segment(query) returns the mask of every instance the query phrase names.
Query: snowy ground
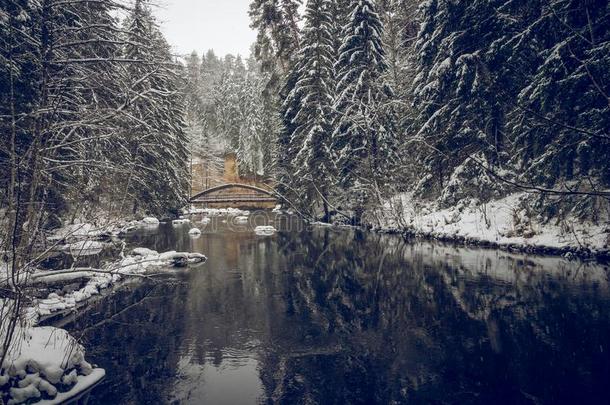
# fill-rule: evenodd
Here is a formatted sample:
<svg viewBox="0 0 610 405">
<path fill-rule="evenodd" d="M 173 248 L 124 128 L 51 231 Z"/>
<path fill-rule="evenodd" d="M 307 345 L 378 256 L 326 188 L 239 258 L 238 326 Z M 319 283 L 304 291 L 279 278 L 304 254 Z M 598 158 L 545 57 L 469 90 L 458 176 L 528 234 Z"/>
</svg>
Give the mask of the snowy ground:
<svg viewBox="0 0 610 405">
<path fill-rule="evenodd" d="M 200 208 L 192 207 L 183 211 L 184 215 L 189 215 L 202 214 L 208 216 L 247 216 L 251 213 L 249 211 L 233 208 Z"/>
<path fill-rule="evenodd" d="M 61 403 L 89 389 L 104 377 L 104 370 L 94 368 L 85 361 L 83 347 L 63 329 L 35 326 L 40 318 L 62 311 L 76 309 L 78 305 L 125 277 L 134 276 L 145 276 L 171 270 L 175 266 L 181 267 L 206 262 L 206 257 L 200 254 L 173 251 L 161 253 L 145 248 L 136 248 L 126 257 L 99 270 L 89 269 L 77 269 L 54 271 L 39 271 L 32 276 L 33 282 L 50 284 L 60 281 L 66 281 L 84 278 L 89 280 L 82 289 L 62 295 L 52 293 L 45 299 L 35 300 L 32 307 L 27 309 L 23 325 L 17 328 L 7 357 L 1 368 L 0 379 L 0 388 L 9 394 L 6 399 L 9 404 L 31 403 L 50 404 Z"/>
<path fill-rule="evenodd" d="M 83 347 L 71 336 L 64 330 L 51 327 L 18 327 L 2 366 L 3 373 L 0 377 L 0 387 L 9 394 L 5 399 L 8 404 L 32 403 L 47 404 L 59 404 L 84 392 L 96 384 L 104 377 L 105 373 L 103 369 L 95 368 L 85 360 Z"/>
<path fill-rule="evenodd" d="M 440 239 L 464 240 L 475 243 L 487 243 L 502 247 L 534 248 L 543 250 L 591 252 L 597 254 L 607 254 L 609 250 L 610 223 L 595 224 L 583 222 L 575 218 L 568 218 L 560 222 L 543 223 L 531 217 L 521 203 L 526 197 L 526 193 L 516 193 L 502 199 L 485 204 L 458 205 L 449 209 L 435 210 L 431 204 L 414 204 L 411 194 L 405 193 L 387 202 L 382 209 L 371 214 L 369 220 L 383 230 L 409 231 L 418 235 Z"/>
<path fill-rule="evenodd" d="M 34 309 L 38 316 L 46 316 L 58 311 L 77 308 L 78 304 L 101 292 L 124 277 L 135 276 L 150 276 L 151 272 L 158 273 L 172 271 L 172 267 L 182 267 L 194 264 L 204 263 L 207 259 L 204 255 L 196 253 L 179 252 L 173 251 L 161 253 L 145 248 L 136 248 L 126 257 L 116 262 L 108 264 L 104 269 L 75 269 L 55 271 L 39 271 L 32 276 L 32 280 L 38 283 L 46 283 L 51 284 L 60 281 L 67 281 L 85 278 L 89 279 L 88 283 L 81 289 L 61 296 L 52 292 L 47 298 L 35 303 Z"/>
<path fill-rule="evenodd" d="M 172 251 L 161 253 L 145 248 L 135 248 L 128 254 L 121 253 L 121 258 L 99 269 L 87 268 L 52 271 L 40 270 L 31 275 L 30 282 L 40 285 L 50 285 L 85 279 L 85 285 L 77 290 L 61 294 L 51 293 L 44 299 L 34 300 L 17 328 L 6 358 L 0 370 L 0 389 L 3 394 L 3 403 L 16 404 L 25 403 L 48 404 L 58 404 L 76 397 L 98 383 L 104 376 L 104 370 L 94 368 L 85 361 L 83 347 L 63 329 L 36 326 L 41 318 L 75 310 L 85 302 L 125 277 L 148 277 L 172 271 L 176 268 L 203 263 L 208 259 L 203 254 Z M 49 239 L 56 249 L 77 256 L 99 254 L 106 245 L 94 239 L 110 236 L 139 227 L 158 226 L 159 221 L 153 218 L 146 218 L 142 221 L 135 221 L 102 229 L 86 223 L 67 226 L 55 232 Z M 0 300 L 0 308 L 10 308 L 9 301 Z M 4 341 L 5 329 L 0 332 L 0 337 Z M 7 273 L 4 267 L 1 272 Z"/>
</svg>

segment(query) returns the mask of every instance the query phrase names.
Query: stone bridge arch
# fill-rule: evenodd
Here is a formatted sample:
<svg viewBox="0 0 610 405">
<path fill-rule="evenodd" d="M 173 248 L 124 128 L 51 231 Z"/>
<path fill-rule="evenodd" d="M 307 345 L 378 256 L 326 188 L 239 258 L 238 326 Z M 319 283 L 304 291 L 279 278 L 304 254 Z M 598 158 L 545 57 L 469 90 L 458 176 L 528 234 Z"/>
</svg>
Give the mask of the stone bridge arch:
<svg viewBox="0 0 610 405">
<path fill-rule="evenodd" d="M 278 198 L 274 191 L 257 186 L 248 184 L 236 183 L 228 183 L 213 187 L 198 193 L 191 198 L 191 204 L 202 205 L 211 208 L 223 208 L 227 207 L 242 208 L 248 207 L 251 208 L 273 208 L 278 202 Z"/>
</svg>

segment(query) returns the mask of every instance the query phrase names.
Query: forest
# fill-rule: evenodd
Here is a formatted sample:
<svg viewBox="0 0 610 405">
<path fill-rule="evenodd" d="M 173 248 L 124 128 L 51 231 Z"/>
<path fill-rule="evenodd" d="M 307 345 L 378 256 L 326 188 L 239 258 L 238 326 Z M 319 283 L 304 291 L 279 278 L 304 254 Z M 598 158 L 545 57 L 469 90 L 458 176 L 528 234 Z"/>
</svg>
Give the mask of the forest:
<svg viewBox="0 0 610 405">
<path fill-rule="evenodd" d="M 571 212 L 595 221 L 608 208 L 609 92 L 609 16 L 607 2 L 576 0 L 526 1 L 308 0 L 253 0 L 249 13 L 258 37 L 250 56 L 216 56 L 213 50 L 184 56 L 173 55 L 155 20 L 153 7 L 144 0 L 127 3 L 109 1 L 5 1 L 1 13 L 2 144 L 0 151 L 3 213 L 14 212 L 17 206 L 37 208 L 12 218 L 18 223 L 49 228 L 74 217 L 177 213 L 188 201 L 188 161 L 192 156 L 212 160 L 224 151 L 238 152 L 241 172 L 261 175 L 273 182 L 285 200 L 305 216 L 331 221 L 372 222 L 366 216 L 400 193 L 409 193 L 409 199 L 442 208 L 473 200 L 481 204 L 522 190 L 528 193 L 528 206 L 546 221 Z"/>
<path fill-rule="evenodd" d="M 409 193 L 409 200 L 442 208 L 471 203 L 482 204 L 520 191 L 528 194 L 523 204 L 544 222 L 574 214 L 579 219 L 602 221 L 607 217 L 610 175 L 608 163 L 610 118 L 609 109 L 609 17 L 607 1 L 527 1 L 509 0 L 487 1 L 402 0 L 358 1 L 326 0 L 297 1 L 254 0 L 250 7 L 250 17 L 259 34 L 247 67 L 229 54 L 222 67 L 214 69 L 218 58 L 209 53 L 200 60 L 196 53 L 187 58 L 190 123 L 202 145 L 221 144 L 239 153 L 243 171 L 265 175 L 275 180 L 282 195 L 305 216 L 352 223 L 370 223 L 365 217 L 398 194 Z"/>
</svg>

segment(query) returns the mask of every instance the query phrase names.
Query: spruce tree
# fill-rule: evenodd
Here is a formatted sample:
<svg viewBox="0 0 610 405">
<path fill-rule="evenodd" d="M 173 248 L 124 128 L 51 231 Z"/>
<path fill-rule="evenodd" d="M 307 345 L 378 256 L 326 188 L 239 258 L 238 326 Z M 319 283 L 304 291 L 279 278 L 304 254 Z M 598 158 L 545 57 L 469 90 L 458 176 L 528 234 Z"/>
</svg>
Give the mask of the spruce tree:
<svg viewBox="0 0 610 405">
<path fill-rule="evenodd" d="M 448 204 L 454 203 L 467 194 L 487 199 L 502 190 L 496 190 L 497 182 L 486 174 L 486 170 L 498 170 L 507 160 L 504 135 L 505 116 L 512 97 L 502 83 L 514 81 L 519 73 L 512 64 L 500 65 L 497 44 L 511 32 L 511 20 L 497 10 L 502 8 L 506 0 L 449 2 L 433 0 L 423 6 L 422 24 L 415 48 L 417 61 L 416 77 L 414 81 L 414 102 L 418 109 L 417 115 L 420 160 L 424 162 L 424 170 L 428 176 L 420 184 L 419 191 L 428 195 L 442 195 L 443 201 Z M 490 181 L 478 182 L 482 177 Z"/>
<path fill-rule="evenodd" d="M 299 48 L 300 36 L 300 31 L 298 26 L 300 18 L 298 11 L 303 0 L 252 0 L 249 13 L 252 21 L 252 28 L 258 29 L 258 36 L 254 48 L 256 57 L 262 64 L 262 69 L 267 72 L 277 73 L 277 68 L 284 74 L 290 69 L 293 58 Z"/>
<path fill-rule="evenodd" d="M 530 74 L 528 82 L 523 84 L 510 119 L 509 129 L 517 147 L 516 162 L 524 183 L 563 188 L 568 183 L 571 190 L 581 187 L 592 192 L 610 186 L 610 140 L 610 105 L 607 100 L 610 90 L 610 17 L 607 1 L 552 0 L 538 5 L 526 4 L 521 5 L 521 14 L 528 15 L 530 24 L 521 27 L 514 39 L 507 41 L 505 46 L 514 55 L 530 54 L 531 68 L 525 72 Z"/>
<path fill-rule="evenodd" d="M 381 79 L 387 68 L 382 40 L 383 32 L 382 22 L 373 2 L 369 0 L 354 0 L 348 22 L 343 31 L 343 38 L 338 62 L 334 65 L 338 73 L 337 93 L 334 107 L 339 115 L 333 135 L 333 145 L 340 184 L 347 192 L 347 198 L 353 206 L 356 220 L 359 220 L 365 208 L 376 189 L 375 179 L 384 171 L 390 157 L 394 155 L 396 144 L 395 136 L 381 107 L 391 92 Z"/>
<path fill-rule="evenodd" d="M 333 39 L 331 35 L 332 24 L 331 5 L 328 0 L 309 0 L 307 4 L 301 49 L 298 54 L 299 64 L 298 80 L 295 85 L 295 92 L 300 101 L 292 121 L 297 125 L 290 140 L 290 148 L 295 150 L 293 166 L 295 170 L 295 177 L 299 182 L 293 186 L 298 189 L 302 199 L 310 209 L 319 203 L 324 207 L 325 218 L 328 218 L 328 193 L 331 183 L 332 164 L 330 154 L 331 109 L 333 101 L 334 74 L 333 65 Z"/>
<path fill-rule="evenodd" d="M 280 91 L 279 98 L 282 101 L 279 109 L 280 113 L 281 125 L 278 137 L 278 159 L 277 164 L 278 174 L 278 190 L 281 194 L 294 200 L 298 199 L 298 193 L 294 186 L 296 182 L 294 180 L 294 169 L 293 165 L 298 149 L 293 146 L 302 143 L 302 140 L 296 140 L 295 133 L 300 124 L 295 119 L 302 101 L 302 94 L 296 91 L 296 86 L 301 76 L 302 71 L 300 68 L 301 59 L 297 59 L 293 68 L 289 71 L 285 83 Z"/>
</svg>

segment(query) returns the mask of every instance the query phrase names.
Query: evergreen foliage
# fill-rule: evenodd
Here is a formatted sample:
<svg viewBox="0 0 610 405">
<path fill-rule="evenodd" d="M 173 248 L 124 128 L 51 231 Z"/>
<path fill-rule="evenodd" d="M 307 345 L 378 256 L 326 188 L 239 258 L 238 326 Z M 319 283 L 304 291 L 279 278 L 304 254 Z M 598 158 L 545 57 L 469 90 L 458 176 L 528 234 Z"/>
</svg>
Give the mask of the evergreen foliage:
<svg viewBox="0 0 610 405">
<path fill-rule="evenodd" d="M 294 126 L 289 143 L 289 156 L 294 156 L 293 166 L 298 183 L 293 185 L 309 206 L 321 202 L 328 217 L 328 208 L 326 202 L 333 172 L 330 152 L 331 110 L 334 92 L 333 39 L 331 35 L 332 21 L 330 2 L 326 0 L 310 0 L 305 11 L 305 24 L 302 37 L 302 45 L 297 57 L 299 61 L 298 79 L 294 85 L 293 94 L 299 101 L 294 110 L 286 109 L 292 116 L 291 121 Z"/>
<path fill-rule="evenodd" d="M 187 117 L 188 125 L 191 129 L 191 156 L 216 164 L 224 153 L 237 153 L 240 173 L 246 176 L 258 176 L 267 178 L 275 172 L 275 148 L 278 129 L 278 117 L 275 106 L 271 106 L 265 97 L 264 92 L 269 80 L 269 74 L 261 72 L 260 65 L 250 58 L 244 62 L 241 56 L 228 55 L 219 59 L 211 49 L 202 57 L 201 65 L 197 66 L 200 57 L 194 52 L 185 62 L 186 66 L 187 92 L 192 106 Z"/>
<path fill-rule="evenodd" d="M 313 196 L 321 190 L 333 209 L 343 209 L 357 221 L 362 212 L 396 192 L 413 190 L 416 198 L 438 201 L 442 205 L 454 205 L 465 200 L 486 201 L 520 189 L 551 195 L 595 198 L 608 194 L 609 171 L 608 36 L 608 2 L 571 0 L 532 1 L 516 0 L 378 0 L 350 0 L 308 1 L 304 26 L 298 33 L 292 32 L 281 2 L 256 0 L 251 6 L 254 27 L 259 29 L 259 52 L 266 43 L 271 51 L 255 53 L 265 68 L 275 72 L 280 60 L 283 87 L 267 87 L 278 95 L 282 123 L 277 145 L 279 188 L 297 204 L 313 213 L 321 209 Z M 310 91 L 319 87 L 333 100 L 329 112 L 320 113 L 320 104 Z M 316 13 L 316 38 L 324 46 L 312 46 L 310 21 Z M 323 9 L 329 9 L 330 22 L 320 20 Z M 324 71 L 323 87 L 312 83 Z M 330 135 L 331 139 L 328 158 L 324 144 Z M 328 59 L 334 62 L 333 70 L 326 67 Z M 320 65 L 317 55 L 323 55 L 324 65 Z"/>
<path fill-rule="evenodd" d="M 505 42 L 514 56 L 528 52 L 525 43 L 535 43 L 536 54 L 529 58 L 528 80 L 520 86 L 515 108 L 511 112 L 508 130 L 512 133 L 516 145 L 517 167 L 526 181 L 552 186 L 563 181 L 600 181 L 600 187 L 610 186 L 610 163 L 608 156 L 610 145 L 610 15 L 607 1 L 579 1 L 553 0 L 532 8 L 532 4 L 522 5 L 529 15 L 530 25 L 521 28 L 515 37 Z"/>
<path fill-rule="evenodd" d="M 369 0 L 352 1 L 352 9 L 349 19 L 342 32 L 343 38 L 335 68 L 337 72 L 336 96 L 334 107 L 339 116 L 333 135 L 333 148 L 336 155 L 339 182 L 352 204 L 358 218 L 377 188 L 377 181 L 384 178 L 386 169 L 390 168 L 394 157 L 396 143 L 392 120 L 387 116 L 383 106 L 392 92 L 382 79 L 387 67 L 383 42 L 383 29 L 381 20 L 374 3 Z"/>
<path fill-rule="evenodd" d="M 134 11 L 128 21 L 128 30 L 125 51 L 125 58 L 135 62 L 128 66 L 127 70 L 132 100 L 128 108 L 130 121 L 124 137 L 130 140 L 130 149 L 133 159 L 133 180 L 129 185 L 135 197 L 134 213 L 143 205 L 146 211 L 161 214 L 165 206 L 176 212 L 185 205 L 188 187 L 187 154 L 187 138 L 184 119 L 185 108 L 181 94 L 180 76 L 178 66 L 173 63 L 168 45 L 156 26 L 150 11 L 140 0 L 136 0 Z"/>
<path fill-rule="evenodd" d="M 507 0 L 456 2 L 434 0 L 424 3 L 421 27 L 415 49 L 416 59 L 413 65 L 416 75 L 413 87 L 414 101 L 418 111 L 416 145 L 410 151 L 422 161 L 425 174 L 418 186 L 420 192 L 440 196 L 443 203 L 452 204 L 470 195 L 488 199 L 503 193 L 499 178 L 528 187 L 564 189 L 567 194 L 575 185 L 567 186 L 577 176 L 585 190 L 593 192 L 607 184 L 608 116 L 607 80 L 608 12 L 605 2 L 558 1 L 544 2 L 528 2 Z"/>
</svg>

